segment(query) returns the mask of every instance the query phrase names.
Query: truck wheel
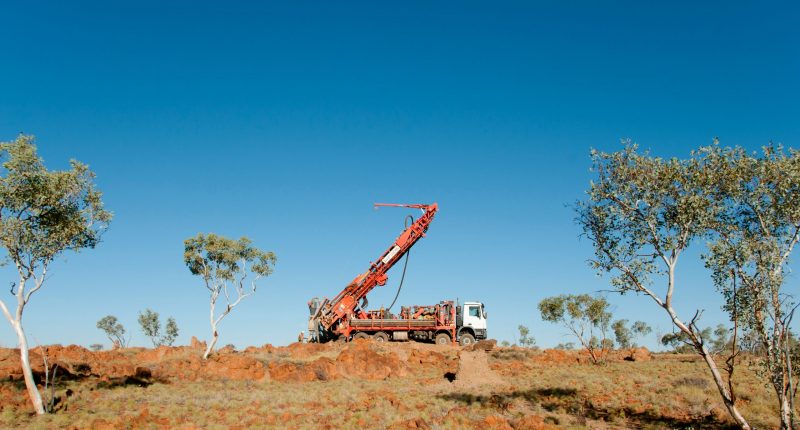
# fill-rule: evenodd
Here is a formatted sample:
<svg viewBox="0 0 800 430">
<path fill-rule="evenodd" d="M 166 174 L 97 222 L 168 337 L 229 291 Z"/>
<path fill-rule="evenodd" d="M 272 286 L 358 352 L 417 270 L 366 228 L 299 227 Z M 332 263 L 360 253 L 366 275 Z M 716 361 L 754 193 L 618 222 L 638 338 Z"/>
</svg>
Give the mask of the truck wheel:
<svg viewBox="0 0 800 430">
<path fill-rule="evenodd" d="M 388 342 L 389 340 L 389 336 L 387 333 L 383 332 L 379 332 L 374 335 L 374 340 L 377 342 Z"/>
<path fill-rule="evenodd" d="M 451 338 L 449 334 L 445 333 L 440 333 L 436 335 L 435 339 L 435 343 L 438 345 L 447 345 L 451 343 Z"/>
<path fill-rule="evenodd" d="M 370 335 L 364 332 L 357 332 L 353 337 L 354 341 L 356 339 L 366 339 L 370 338 Z"/>
<path fill-rule="evenodd" d="M 463 333 L 460 337 L 459 342 L 461 346 L 467 346 L 471 345 L 475 343 L 475 339 L 474 338 L 471 334 L 467 333 Z"/>
</svg>

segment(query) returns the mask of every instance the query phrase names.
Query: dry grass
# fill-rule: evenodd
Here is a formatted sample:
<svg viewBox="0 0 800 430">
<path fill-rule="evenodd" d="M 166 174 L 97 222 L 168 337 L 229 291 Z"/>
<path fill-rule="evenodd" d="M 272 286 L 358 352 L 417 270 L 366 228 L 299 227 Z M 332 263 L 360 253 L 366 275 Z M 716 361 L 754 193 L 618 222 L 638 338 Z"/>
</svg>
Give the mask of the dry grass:
<svg viewBox="0 0 800 430">
<path fill-rule="evenodd" d="M 146 386 L 129 385 L 109 386 L 94 378 L 72 381 L 59 385 L 58 394 L 62 399 L 56 414 L 35 418 L 24 409 L 0 405 L 0 427 L 5 428 L 291 428 L 298 429 L 379 428 L 404 427 L 407 421 L 416 420 L 416 425 L 439 429 L 488 428 L 537 428 L 525 425 L 533 420 L 553 428 L 636 428 L 669 429 L 726 428 L 730 422 L 703 364 L 690 356 L 655 355 L 653 360 L 640 362 L 612 361 L 601 366 L 578 362 L 576 353 L 569 353 L 563 361 L 543 360 L 545 352 L 503 348 L 490 353 L 489 365 L 502 379 L 501 383 L 461 388 L 428 370 L 405 377 L 376 381 L 341 379 L 323 382 L 285 383 L 273 381 L 180 381 L 159 382 Z M 773 394 L 743 365 L 736 374 L 742 412 L 757 429 L 776 427 Z M 335 358 L 338 350 L 330 349 L 297 359 L 285 350 L 253 352 L 259 360 L 307 362 L 321 356 Z M 24 397 L 19 382 L 0 382 L 3 395 Z M 479 379 L 482 375 L 467 375 Z"/>
</svg>

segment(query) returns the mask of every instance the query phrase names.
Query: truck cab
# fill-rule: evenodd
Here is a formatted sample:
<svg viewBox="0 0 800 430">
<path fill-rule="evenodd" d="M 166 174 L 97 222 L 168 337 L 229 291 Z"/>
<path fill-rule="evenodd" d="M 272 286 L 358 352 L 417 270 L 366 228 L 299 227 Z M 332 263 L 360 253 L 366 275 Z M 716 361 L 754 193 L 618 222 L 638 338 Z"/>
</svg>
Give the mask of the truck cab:
<svg viewBox="0 0 800 430">
<path fill-rule="evenodd" d="M 468 345 L 478 340 L 487 339 L 487 314 L 483 303 L 474 301 L 465 302 L 457 308 L 457 340 L 462 345 Z"/>
</svg>

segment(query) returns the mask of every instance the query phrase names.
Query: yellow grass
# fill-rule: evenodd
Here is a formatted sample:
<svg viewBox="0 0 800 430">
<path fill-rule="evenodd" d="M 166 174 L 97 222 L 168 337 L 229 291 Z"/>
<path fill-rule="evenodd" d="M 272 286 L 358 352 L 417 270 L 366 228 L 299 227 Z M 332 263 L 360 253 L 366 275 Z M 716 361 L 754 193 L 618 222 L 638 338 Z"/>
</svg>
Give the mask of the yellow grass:
<svg viewBox="0 0 800 430">
<path fill-rule="evenodd" d="M 57 394 L 62 398 L 56 414 L 33 418 L 26 410 L 0 404 L 0 427 L 5 428 L 290 428 L 301 429 L 376 428 L 405 428 L 405 421 L 420 420 L 433 429 L 492 428 L 523 428 L 524 417 L 537 416 L 545 423 L 560 428 L 650 428 L 655 429 L 726 428 L 730 422 L 704 364 L 693 357 L 665 354 L 655 355 L 653 360 L 641 362 L 615 361 L 600 365 L 576 362 L 576 354 L 561 362 L 536 360 L 543 352 L 499 348 L 489 354 L 489 367 L 502 380 L 489 385 L 480 385 L 482 374 L 458 376 L 476 381 L 459 387 L 430 369 L 382 381 L 339 379 L 325 382 L 285 383 L 273 381 L 165 381 L 146 386 L 108 386 L 93 378 L 59 383 Z M 736 382 L 742 412 L 756 428 L 772 428 L 777 425 L 774 396 L 743 364 L 737 371 Z M 336 352 L 324 351 L 316 356 L 294 359 L 285 352 L 253 353 L 262 361 L 308 361 L 320 355 L 336 358 Z M 25 396 L 18 381 L 3 381 L 0 385 L 10 396 Z"/>
</svg>

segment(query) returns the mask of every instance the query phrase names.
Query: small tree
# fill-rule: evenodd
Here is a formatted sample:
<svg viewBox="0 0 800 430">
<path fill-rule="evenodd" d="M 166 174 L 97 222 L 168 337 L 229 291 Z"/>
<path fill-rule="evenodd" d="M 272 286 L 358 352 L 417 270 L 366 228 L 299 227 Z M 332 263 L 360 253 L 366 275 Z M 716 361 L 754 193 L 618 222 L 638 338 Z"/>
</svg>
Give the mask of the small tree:
<svg viewBox="0 0 800 430">
<path fill-rule="evenodd" d="M 673 333 L 668 333 L 662 336 L 660 340 L 663 346 L 670 347 L 673 353 L 684 354 L 690 354 L 695 352 L 695 348 L 688 336 L 683 331 L 678 331 Z M 705 333 L 707 329 L 702 331 Z"/>
<path fill-rule="evenodd" d="M 179 330 L 176 322 L 174 318 L 170 317 L 167 321 L 165 328 L 165 333 L 161 340 L 163 345 L 172 346 L 179 335 Z"/>
<path fill-rule="evenodd" d="M 534 337 L 530 336 L 528 327 L 519 324 L 518 328 L 520 335 L 519 342 L 520 346 L 525 347 L 533 347 L 536 345 L 536 341 Z"/>
<path fill-rule="evenodd" d="M 715 354 L 719 354 L 725 351 L 731 341 L 730 332 L 728 328 L 724 325 L 720 324 L 713 330 L 713 338 L 711 338 L 712 349 Z"/>
<path fill-rule="evenodd" d="M 126 331 L 123 325 L 117 321 L 117 316 L 109 315 L 104 317 L 97 322 L 97 328 L 103 331 L 111 342 L 112 346 L 115 345 L 119 347 L 127 347 L 127 343 L 124 337 Z"/>
<path fill-rule="evenodd" d="M 214 234 L 200 234 L 185 241 L 184 261 L 192 274 L 203 278 L 204 285 L 210 294 L 210 320 L 212 339 L 202 357 L 207 360 L 219 337 L 218 325 L 243 299 L 255 293 L 257 280 L 272 273 L 277 258 L 272 252 L 262 251 L 252 246 L 250 240 L 243 237 L 238 240 L 233 240 Z M 221 297 L 225 298 L 225 307 L 218 315 L 216 311 L 217 300 Z M 248 286 L 245 281 L 252 276 Z"/>
<path fill-rule="evenodd" d="M 637 347 L 636 340 L 652 332 L 652 328 L 642 321 L 636 321 L 628 327 L 628 320 L 622 319 L 614 322 L 612 326 L 617 344 L 621 349 L 632 349 Z"/>
<path fill-rule="evenodd" d="M 161 336 L 161 324 L 159 314 L 147 308 L 143 313 L 139 313 L 138 321 L 143 333 L 149 338 L 155 347 L 159 347 L 163 345 L 171 346 L 174 342 L 178 335 L 178 327 L 173 317 L 168 318 L 165 329 L 165 333 Z"/>
<path fill-rule="evenodd" d="M 154 347 L 157 347 L 161 346 L 160 339 L 160 334 L 161 324 L 159 318 L 159 314 L 147 308 L 144 312 L 140 312 L 138 316 L 138 322 L 144 335 L 150 339 Z"/>
<path fill-rule="evenodd" d="M 98 343 L 94 343 L 96 344 L 92 344 L 88 347 L 93 351 L 96 351 L 94 352 L 100 351 L 103 349 L 103 345 Z"/>
<path fill-rule="evenodd" d="M 0 300 L 0 309 L 13 328 L 18 338 L 22 371 L 29 397 L 36 413 L 40 415 L 45 413 L 44 403 L 33 378 L 29 356 L 29 349 L 22 323 L 23 312 L 34 294 L 43 287 L 50 264 L 66 250 L 78 251 L 85 248 L 93 248 L 97 245 L 111 218 L 111 213 L 104 210 L 100 192 L 95 189 L 93 173 L 82 163 L 72 160 L 68 171 L 48 171 L 37 152 L 31 136 L 20 135 L 15 141 L 0 143 L 0 155 L 3 160 L 0 181 L 0 244 L 7 253 L 7 260 L 13 263 L 17 271 L 18 279 L 11 287 L 11 294 L 16 298 L 16 308 L 11 311 L 4 301 Z"/>
<path fill-rule="evenodd" d="M 547 298 L 541 301 L 538 306 L 543 320 L 548 322 L 560 324 L 567 328 L 578 340 L 583 347 L 588 351 L 593 362 L 597 365 L 610 348 L 607 333 L 612 314 L 608 311 L 609 303 L 603 298 L 595 298 L 586 294 L 581 295 L 563 295 Z"/>
<path fill-rule="evenodd" d="M 721 354 L 730 345 L 731 339 L 728 328 L 721 324 L 714 329 L 707 327 L 698 331 L 697 336 L 701 338 L 705 344 L 711 344 L 710 352 L 714 354 Z M 667 334 L 661 337 L 661 343 L 665 346 L 671 347 L 675 353 L 684 353 L 686 354 L 694 352 L 694 347 L 690 338 L 684 332 L 677 332 Z"/>
</svg>

